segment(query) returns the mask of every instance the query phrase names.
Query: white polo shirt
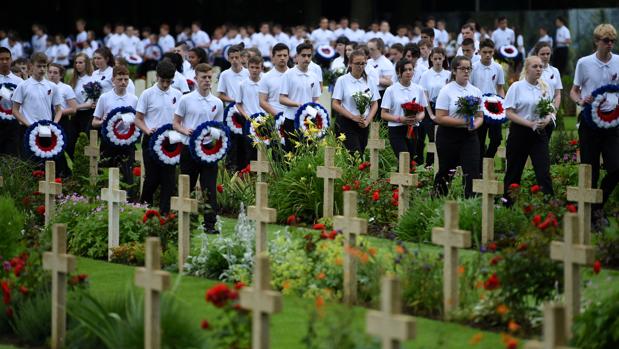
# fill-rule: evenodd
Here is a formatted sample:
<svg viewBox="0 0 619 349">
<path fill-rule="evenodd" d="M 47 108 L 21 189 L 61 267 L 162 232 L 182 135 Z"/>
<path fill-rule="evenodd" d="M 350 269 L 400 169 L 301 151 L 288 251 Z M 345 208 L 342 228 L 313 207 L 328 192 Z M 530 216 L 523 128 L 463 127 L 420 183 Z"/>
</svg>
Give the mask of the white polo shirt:
<svg viewBox="0 0 619 349">
<path fill-rule="evenodd" d="M 386 47 L 388 47 L 395 43 L 395 37 L 392 33 L 388 32 L 381 32 L 381 38 L 382 38 L 384 42 Z"/>
<path fill-rule="evenodd" d="M 198 31 L 191 34 L 191 38 L 195 45 L 198 46 L 204 45 L 208 45 L 211 41 L 209 35 L 205 32 L 201 30 Z"/>
<path fill-rule="evenodd" d="M 494 42 L 497 49 L 503 46 L 509 45 L 513 45 L 515 42 L 515 34 L 513 30 L 509 28 L 502 29 L 498 28 L 493 31 L 491 39 Z"/>
<path fill-rule="evenodd" d="M 571 39 L 571 35 L 569 30 L 566 26 L 562 26 L 556 30 L 555 41 L 556 48 L 557 47 L 565 47 L 570 46 L 566 43 L 568 39 Z"/>
<path fill-rule="evenodd" d="M 549 65 L 543 69 L 541 77 L 548 86 L 549 88 L 550 97 L 554 97 L 555 91 L 563 89 L 560 73 L 556 67 Z"/>
<path fill-rule="evenodd" d="M 388 109 L 390 114 L 398 116 L 405 116 L 405 113 L 401 106 L 401 105 L 414 100 L 419 104 L 425 108 L 427 105 L 427 101 L 422 87 L 416 84 L 411 82 L 409 86 L 403 86 L 399 81 L 393 85 L 388 87 L 384 93 L 381 105 L 381 109 Z M 401 126 L 404 124 L 396 122 L 389 121 L 387 126 L 392 127 Z"/>
<path fill-rule="evenodd" d="M 276 44 L 276 40 L 274 38 L 271 34 L 255 33 L 252 37 L 252 46 L 258 48 L 258 49 L 263 57 L 270 57 L 271 52 L 271 48 Z"/>
<path fill-rule="evenodd" d="M 392 42 L 392 44 L 397 43 L 402 44 L 403 46 L 409 43 L 410 43 L 410 39 L 406 36 L 394 36 Z"/>
<path fill-rule="evenodd" d="M 367 65 L 371 66 L 378 71 L 379 78 L 384 78 L 382 77 L 390 76 L 392 80 L 396 74 L 395 69 L 392 62 L 387 59 L 384 55 L 382 55 L 376 59 L 369 58 L 367 62 Z M 385 87 L 379 85 L 378 87 L 379 91 L 385 90 Z"/>
<path fill-rule="evenodd" d="M 175 71 L 175 74 L 173 80 L 172 87 L 179 91 L 183 94 L 190 92 L 190 89 L 188 85 L 186 77 L 184 75 L 177 71 Z"/>
<path fill-rule="evenodd" d="M 82 43 L 88 40 L 88 36 L 86 31 L 85 30 L 77 34 L 76 39 L 76 43 Z"/>
<path fill-rule="evenodd" d="M 341 101 L 343 107 L 354 115 L 359 115 L 360 113 L 353 98 L 353 94 L 359 91 L 366 92 L 364 91 L 369 91 L 372 96 L 371 101 L 373 102 L 380 99 L 380 95 L 377 86 L 377 84 L 372 78 L 368 77 L 368 79 L 363 78 L 357 79 L 353 77 L 351 73 L 347 73 L 337 79 L 333 92 L 332 99 Z M 365 116 L 369 115 L 369 105 L 364 115 Z"/>
<path fill-rule="evenodd" d="M 85 94 L 83 86 L 88 83 L 92 80 L 92 77 L 88 75 L 84 74 L 84 75 L 78 78 L 75 85 L 74 90 L 73 88 L 76 98 L 76 102 L 79 106 L 79 104 L 83 104 L 86 100 L 86 94 Z"/>
<path fill-rule="evenodd" d="M 377 32 L 372 31 L 368 31 L 366 32 L 365 33 L 363 39 L 364 42 L 368 42 L 370 40 L 374 38 L 380 38 L 382 39 L 381 33 L 377 31 Z"/>
<path fill-rule="evenodd" d="M 62 97 L 56 85 L 50 81 L 45 79 L 38 81 L 31 77 L 19 84 L 13 93 L 11 101 L 21 104 L 21 112 L 30 124 L 42 120 L 46 120 L 53 121 L 54 114 L 52 112 L 52 106 L 58 106 L 62 105 Z"/>
<path fill-rule="evenodd" d="M 581 87 L 581 96 L 584 98 L 591 95 L 594 90 L 608 84 L 619 84 L 619 55 L 613 53 L 610 60 L 605 63 L 597 59 L 596 52 L 591 55 L 583 57 L 578 60 L 576 67 L 573 85 Z"/>
<path fill-rule="evenodd" d="M 412 78 L 413 83 L 418 84 L 420 84 L 421 78 L 423 74 L 424 73 L 429 69 L 427 65 L 423 64 L 418 64 L 414 69 L 413 80 Z"/>
<path fill-rule="evenodd" d="M 71 63 L 69 63 L 69 57 L 70 51 L 69 47 L 66 44 L 62 43 L 64 44 L 56 45 L 56 50 L 54 60 L 53 59 L 54 62 L 63 66 L 67 66 Z M 59 57 L 65 57 L 61 59 Z"/>
<path fill-rule="evenodd" d="M 223 117 L 224 111 L 223 102 L 218 98 L 214 96 L 209 92 L 207 96 L 203 96 L 199 94 L 199 90 L 196 90 L 188 94 L 182 96 L 180 101 L 174 114 L 182 118 L 182 126 L 186 128 L 194 130 L 201 124 L 207 121 L 216 121 L 223 122 Z"/>
<path fill-rule="evenodd" d="M 174 114 L 182 96 L 182 93 L 176 89 L 169 87 L 167 91 L 161 90 L 157 84 L 143 91 L 137 102 L 136 111 L 144 114 L 144 120 L 148 128 L 154 128 L 156 129 L 166 124 L 171 124 L 173 120 Z"/>
<path fill-rule="evenodd" d="M 130 94 L 128 91 L 122 96 L 117 95 L 115 91 L 112 90 L 102 94 L 98 100 L 93 116 L 96 118 L 104 120 L 107 117 L 108 113 L 114 109 L 121 107 L 130 107 L 135 108 L 137 104 L 138 99 L 134 94 Z"/>
<path fill-rule="evenodd" d="M 6 83 L 15 85 L 15 87 L 6 87 L 10 90 L 14 91 L 17 87 L 19 84 L 23 82 L 23 79 L 10 72 L 9 73 L 8 75 L 4 75 L 0 74 L 0 84 L 4 84 Z M 12 109 L 12 103 L 11 99 L 8 99 L 0 98 L 0 105 L 3 109 L 8 110 Z"/>
<path fill-rule="evenodd" d="M 44 34 L 40 36 L 34 35 L 32 37 L 31 44 L 32 42 L 33 53 L 40 52 L 45 52 L 45 51 L 47 47 L 47 36 L 48 35 Z"/>
<path fill-rule="evenodd" d="M 450 117 L 457 118 L 463 118 L 468 116 L 457 114 L 457 108 L 456 104 L 459 97 L 473 96 L 481 98 L 482 94 L 480 90 L 469 82 L 464 88 L 455 81 L 451 81 L 441 89 L 437 98 L 435 108 L 438 109 L 447 110 Z"/>
<path fill-rule="evenodd" d="M 485 65 L 480 61 L 473 64 L 473 69 L 470 78 L 471 83 L 476 87 L 480 89 L 483 94 L 491 93 L 496 94 L 497 92 L 497 85 L 505 85 L 504 73 L 503 69 L 498 63 L 491 61 L 489 65 Z"/>
<path fill-rule="evenodd" d="M 173 50 L 175 46 L 175 42 L 173 37 L 169 34 L 165 36 L 159 36 L 158 43 L 164 53 L 169 52 Z"/>
<path fill-rule="evenodd" d="M 364 38 L 366 33 L 363 29 L 359 29 L 355 30 L 350 29 L 347 33 L 347 36 L 350 41 L 353 41 L 359 43 L 363 43 L 365 42 Z"/>
<path fill-rule="evenodd" d="M 321 85 L 323 81 L 323 76 L 322 69 L 319 65 L 312 61 L 311 61 L 308 67 L 309 71 L 313 73 Z"/>
<path fill-rule="evenodd" d="M 126 37 L 127 36 L 123 33 L 124 34 L 113 34 L 108 41 L 106 45 L 110 50 L 113 56 L 117 56 L 122 55 L 122 48 L 123 48 Z"/>
<path fill-rule="evenodd" d="M 102 88 L 102 93 L 105 93 L 113 89 L 113 85 L 112 78 L 113 68 L 108 66 L 105 70 L 102 71 L 98 69 L 93 71 L 92 75 L 91 80 L 95 82 L 99 82 Z"/>
<path fill-rule="evenodd" d="M 259 93 L 267 95 L 267 99 L 269 104 L 278 112 L 283 112 L 285 107 L 279 103 L 279 99 L 281 88 L 282 79 L 285 72 L 281 73 L 274 68 L 265 74 L 264 74 L 259 83 Z"/>
<path fill-rule="evenodd" d="M 420 80 L 420 85 L 427 93 L 430 101 L 435 102 L 441 89 L 447 84 L 448 84 L 451 77 L 451 73 L 449 70 L 443 69 L 439 72 L 437 72 L 433 69 L 429 69 L 422 74 Z"/>
<path fill-rule="evenodd" d="M 329 69 L 332 71 L 342 68 L 344 68 L 345 70 L 346 66 L 344 64 L 344 59 L 342 56 L 338 56 L 331 62 L 330 67 Z"/>
<path fill-rule="evenodd" d="M 545 98 L 547 99 L 552 98 L 548 91 L 542 91 L 540 84 L 534 85 L 531 84 L 525 80 L 520 80 L 511 85 L 505 97 L 504 103 L 504 107 L 513 109 L 521 117 L 531 121 L 539 119 L 539 117 L 536 113 L 535 110 L 540 99 Z"/>
<path fill-rule="evenodd" d="M 76 101 L 76 96 L 72 88 L 68 85 L 62 82 L 57 83 L 58 91 L 60 93 L 62 101 L 61 104 L 61 108 L 64 109 L 70 108 L 69 107 L 68 101 L 72 99 Z"/>
<path fill-rule="evenodd" d="M 305 72 L 300 71 L 297 66 L 295 66 L 287 71 L 282 77 L 280 93 L 282 95 L 287 95 L 289 99 L 302 105 L 309 102 L 312 102 L 314 98 L 318 98 L 321 94 L 320 85 L 315 75 L 309 71 Z M 297 107 L 292 107 L 284 106 L 284 115 L 287 119 L 294 120 Z"/>
<path fill-rule="evenodd" d="M 232 67 L 220 73 L 217 89 L 217 93 L 224 93 L 235 101 L 239 93 L 239 88 L 241 81 L 249 77 L 249 71 L 245 68 L 243 68 L 237 73 L 232 70 Z"/>
<path fill-rule="evenodd" d="M 315 47 L 323 45 L 330 45 L 330 43 L 336 39 L 334 34 L 331 30 L 318 28 L 311 32 L 310 39 L 313 42 Z"/>
<path fill-rule="evenodd" d="M 259 112 L 264 112 L 264 110 L 260 107 L 259 102 L 259 98 L 260 80 L 256 82 L 251 80 L 249 77 L 241 82 L 239 90 L 239 94 L 236 99 L 236 102 L 242 104 L 245 111 L 249 116 Z"/>
</svg>

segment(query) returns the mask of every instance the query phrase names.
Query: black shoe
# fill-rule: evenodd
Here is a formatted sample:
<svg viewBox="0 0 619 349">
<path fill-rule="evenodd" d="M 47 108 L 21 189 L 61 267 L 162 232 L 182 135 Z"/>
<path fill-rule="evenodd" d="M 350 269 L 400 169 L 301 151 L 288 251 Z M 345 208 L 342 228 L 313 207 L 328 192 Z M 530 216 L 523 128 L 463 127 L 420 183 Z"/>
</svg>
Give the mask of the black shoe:
<svg viewBox="0 0 619 349">
<path fill-rule="evenodd" d="M 204 230 L 206 234 L 220 234 L 220 233 L 217 229 L 213 228 L 205 228 Z"/>
</svg>

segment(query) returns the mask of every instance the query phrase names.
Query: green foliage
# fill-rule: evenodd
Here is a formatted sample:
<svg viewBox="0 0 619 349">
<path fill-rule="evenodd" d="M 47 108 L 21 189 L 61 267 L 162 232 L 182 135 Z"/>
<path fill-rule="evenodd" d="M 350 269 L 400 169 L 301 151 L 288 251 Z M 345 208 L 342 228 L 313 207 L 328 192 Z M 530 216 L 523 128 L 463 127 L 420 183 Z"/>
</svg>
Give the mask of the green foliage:
<svg viewBox="0 0 619 349">
<path fill-rule="evenodd" d="M 11 326 L 16 336 L 24 343 L 30 345 L 43 345 L 51 332 L 51 295 L 49 290 L 45 290 L 23 300 L 16 309 L 13 317 L 11 321 Z"/>
<path fill-rule="evenodd" d="M 250 312 L 240 308 L 239 292 L 246 286 L 242 283 L 236 283 L 232 289 L 227 284 L 220 283 L 215 285 L 206 291 L 206 302 L 211 304 L 218 310 L 216 319 L 202 320 L 201 327 L 207 331 L 210 344 L 217 348 L 242 349 L 249 349 L 251 346 L 251 319 Z"/>
<path fill-rule="evenodd" d="M 0 223 L 0 236 L 2 237 L 0 240 L 0 256 L 9 256 L 14 254 L 19 246 L 19 241 L 20 243 L 22 229 L 24 228 L 24 214 L 17 209 L 14 202 L 10 197 L 4 196 L 0 196 Z"/>
<path fill-rule="evenodd" d="M 0 189 L 0 194 L 13 198 L 20 209 L 30 209 L 30 204 L 34 192 L 38 191 L 38 180 L 41 178 L 35 178 L 32 173 L 35 169 L 35 165 L 31 163 L 12 156 L 0 156 L 0 175 L 3 175 L 4 185 Z"/>
<path fill-rule="evenodd" d="M 619 267 L 619 222 L 616 217 L 609 217 L 609 226 L 604 229 L 601 233 L 594 234 L 595 247 L 597 245 L 597 255 L 602 264 L 609 267 Z"/>
<path fill-rule="evenodd" d="M 124 264 L 129 265 L 144 265 L 145 251 L 143 243 L 139 242 L 128 242 L 130 243 L 120 245 L 112 249 L 111 262 Z"/>
<path fill-rule="evenodd" d="M 587 308 L 588 309 L 574 320 L 573 331 L 572 346 L 585 349 L 594 349 L 619 348 L 619 291 L 615 291 L 613 294 L 602 300 L 595 302 Z"/>
<path fill-rule="evenodd" d="M 218 185 L 221 185 L 222 192 L 217 194 L 218 204 L 223 213 L 238 213 L 240 203 L 247 205 L 245 206 L 252 204 L 255 200 L 255 188 L 254 175 L 250 173 L 243 173 L 237 172 L 233 173 L 223 166 L 219 166 Z"/>
<path fill-rule="evenodd" d="M 441 314 L 443 310 L 443 297 L 442 288 L 443 262 L 440 256 L 433 254 L 425 253 L 420 250 L 409 251 L 402 245 L 398 245 L 395 260 L 396 269 L 401 276 L 402 288 L 402 295 L 405 302 L 404 306 L 414 314 L 422 316 L 437 316 Z"/>
<path fill-rule="evenodd" d="M 360 316 L 357 309 L 343 306 L 334 306 L 326 309 L 320 304 L 321 300 L 316 300 L 317 305 L 309 310 L 310 318 L 308 322 L 308 333 L 301 341 L 307 349 L 328 349 L 332 348 L 345 349 L 376 349 L 380 348 L 379 342 L 371 336 L 367 335 L 365 331 L 355 319 Z"/>
<path fill-rule="evenodd" d="M 564 163 L 577 164 L 577 158 L 578 142 L 576 133 L 558 129 L 554 132 L 549 145 L 549 150 L 551 162 L 553 164 Z"/>
</svg>

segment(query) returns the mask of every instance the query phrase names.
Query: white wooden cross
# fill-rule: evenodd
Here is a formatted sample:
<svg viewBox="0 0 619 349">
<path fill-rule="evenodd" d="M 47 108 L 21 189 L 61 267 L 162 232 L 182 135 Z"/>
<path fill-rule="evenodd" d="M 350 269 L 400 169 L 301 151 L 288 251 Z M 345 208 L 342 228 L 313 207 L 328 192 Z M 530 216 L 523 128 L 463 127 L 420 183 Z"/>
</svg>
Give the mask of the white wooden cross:
<svg viewBox="0 0 619 349">
<path fill-rule="evenodd" d="M 603 199 L 603 194 L 602 190 L 592 188 L 592 169 L 590 164 L 579 164 L 579 170 L 578 187 L 567 187 L 567 199 L 571 201 L 576 201 L 578 205 L 579 229 L 580 233 L 578 237 L 578 242 L 581 244 L 590 244 L 591 226 L 591 204 L 596 203 L 601 203 Z"/>
<path fill-rule="evenodd" d="M 396 277 L 392 276 L 385 276 L 382 278 L 381 297 L 381 311 L 369 310 L 366 316 L 366 331 L 373 336 L 381 337 L 382 343 L 382 349 L 400 349 L 402 342 L 415 338 L 416 325 L 415 320 L 412 316 L 402 315 L 402 299 L 400 283 Z"/>
<path fill-rule="evenodd" d="M 334 165 L 335 159 L 335 148 L 328 146 L 324 148 L 324 166 L 317 166 L 317 177 L 324 179 L 323 202 L 323 217 L 333 217 L 333 206 L 334 184 L 336 178 L 340 178 L 342 174 L 342 170 Z"/>
<path fill-rule="evenodd" d="M 119 168 L 109 168 L 109 178 L 108 187 L 101 190 L 101 199 L 108 202 L 108 261 L 111 257 L 112 253 L 112 248 L 119 246 L 119 230 L 120 208 L 120 204 L 126 201 L 127 196 L 125 190 L 119 190 Z"/>
<path fill-rule="evenodd" d="M 581 285 L 580 270 L 580 265 L 593 265 L 595 257 L 595 250 L 593 246 L 581 244 L 577 240 L 578 232 L 578 216 L 574 213 L 567 213 L 564 217 L 564 242 L 552 241 L 550 254 L 552 260 L 562 261 L 564 265 L 564 289 L 566 304 L 566 312 L 567 316 L 566 325 L 566 334 L 571 338 L 571 327 L 574 317 L 578 315 L 580 311 L 580 289 Z"/>
<path fill-rule="evenodd" d="M 135 153 L 135 161 L 140 163 L 140 194 L 142 193 L 145 174 L 145 170 L 144 159 L 143 157 L 144 155 L 142 150 L 136 150 Z"/>
<path fill-rule="evenodd" d="M 501 168 L 504 172 L 505 168 L 506 152 L 506 147 L 504 146 L 499 146 L 497 150 L 496 156 L 498 157 L 500 161 Z"/>
<path fill-rule="evenodd" d="M 190 231 L 191 213 L 198 213 L 198 200 L 191 198 L 189 186 L 190 179 L 188 175 L 179 175 L 178 192 L 178 196 L 171 198 L 171 209 L 178 211 L 178 262 L 179 272 L 183 273 L 184 263 L 190 252 Z"/>
<path fill-rule="evenodd" d="M 370 126 L 370 130 L 368 142 L 366 147 L 370 152 L 370 179 L 378 179 L 379 173 L 379 151 L 385 149 L 385 140 L 380 138 L 379 130 L 380 130 L 380 122 L 372 122 Z"/>
<path fill-rule="evenodd" d="M 98 171 L 98 161 L 100 157 L 100 149 L 98 143 L 98 134 L 96 130 L 90 130 L 90 134 L 89 145 L 84 148 L 84 153 L 89 159 L 89 169 L 90 181 L 91 185 L 95 185 L 97 183 Z"/>
<path fill-rule="evenodd" d="M 410 174 L 410 154 L 407 152 L 401 152 L 399 155 L 399 172 L 395 173 L 391 173 L 390 184 L 394 185 L 398 185 L 398 217 L 402 217 L 409 207 L 410 197 L 410 190 L 408 187 L 416 188 L 418 182 L 418 178 L 417 174 Z"/>
<path fill-rule="evenodd" d="M 524 349 L 575 349 L 575 348 L 567 346 L 569 341 L 567 334 L 565 331 L 566 315 L 565 305 L 550 302 L 544 304 L 543 342 L 537 341 L 529 341 L 525 344 Z"/>
<path fill-rule="evenodd" d="M 268 206 L 268 190 L 267 183 L 261 182 L 256 182 L 256 204 L 248 207 L 248 218 L 256 222 L 256 253 L 266 252 L 268 248 L 267 243 L 267 224 L 276 222 L 277 213 L 276 209 L 270 208 Z"/>
<path fill-rule="evenodd" d="M 0 175 L 0 188 L 4 186 L 4 180 L 3 176 Z"/>
<path fill-rule="evenodd" d="M 257 182 L 264 182 L 263 174 L 268 174 L 270 171 L 270 164 L 265 154 L 266 150 L 263 145 L 259 145 L 257 151 L 257 160 L 250 161 L 250 165 L 251 171 L 257 173 Z"/>
<path fill-rule="evenodd" d="M 471 236 L 470 231 L 459 230 L 459 211 L 457 202 L 453 201 L 447 201 L 444 207 L 444 227 L 434 227 L 432 230 L 432 243 L 444 246 L 443 290 L 444 300 L 444 313 L 447 318 L 450 312 L 456 309 L 459 305 L 458 278 L 458 248 L 467 248 L 471 246 Z"/>
<path fill-rule="evenodd" d="M 240 304 L 242 308 L 252 311 L 252 349 L 268 349 L 270 346 L 270 315 L 281 312 L 282 308 L 282 298 L 280 292 L 272 291 L 270 284 L 271 280 L 270 271 L 269 258 L 265 252 L 256 254 L 252 287 L 246 287 L 240 290 Z"/>
<path fill-rule="evenodd" d="M 473 191 L 482 194 L 482 236 L 481 241 L 484 245 L 489 241 L 494 241 L 494 197 L 503 193 L 503 184 L 501 181 L 497 181 L 494 171 L 494 158 L 483 158 L 483 179 L 473 179 Z"/>
<path fill-rule="evenodd" d="M 438 165 L 439 161 L 438 154 L 436 147 L 436 144 L 433 142 L 429 142 L 427 146 L 427 153 L 432 153 L 433 155 L 433 166 L 434 174 L 436 175 L 438 172 Z"/>
<path fill-rule="evenodd" d="M 134 281 L 137 286 L 144 288 L 145 292 L 144 303 L 144 349 L 159 349 L 161 345 L 160 312 L 161 294 L 170 288 L 171 284 L 171 274 L 160 270 L 160 242 L 158 237 L 150 237 L 146 239 L 145 254 L 145 267 L 136 268 Z"/>
<path fill-rule="evenodd" d="M 55 199 L 57 195 L 61 194 L 62 190 L 62 185 L 55 182 L 55 161 L 45 161 L 45 181 L 39 181 L 39 192 L 45 195 L 45 225 L 49 224 L 54 215 L 55 211 Z"/>
<path fill-rule="evenodd" d="M 344 303 L 351 305 L 356 301 L 357 293 L 357 286 L 356 263 L 354 257 L 350 252 L 356 247 L 356 235 L 367 234 L 367 219 L 362 219 L 357 217 L 357 192 L 353 191 L 348 191 L 344 193 L 344 216 L 334 216 L 334 229 L 342 231 L 345 237 L 344 246 Z"/>
<path fill-rule="evenodd" d="M 64 344 L 66 327 L 66 304 L 67 282 L 67 275 L 75 270 L 76 262 L 75 257 L 66 253 L 67 228 L 66 224 L 54 224 L 52 231 L 52 252 L 45 252 L 43 255 L 43 269 L 52 271 L 52 325 L 51 342 L 50 344 L 52 349 L 59 349 L 64 348 Z"/>
</svg>

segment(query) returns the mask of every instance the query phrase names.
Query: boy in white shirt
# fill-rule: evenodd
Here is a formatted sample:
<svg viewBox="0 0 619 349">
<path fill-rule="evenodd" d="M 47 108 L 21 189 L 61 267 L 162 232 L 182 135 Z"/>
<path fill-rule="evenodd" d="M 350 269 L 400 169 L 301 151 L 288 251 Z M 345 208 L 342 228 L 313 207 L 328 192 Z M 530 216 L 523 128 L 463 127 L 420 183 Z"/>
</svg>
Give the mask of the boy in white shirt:
<svg viewBox="0 0 619 349">
<path fill-rule="evenodd" d="M 169 25 L 164 23 L 160 27 L 160 32 L 159 36 L 158 43 L 164 53 L 167 52 L 173 51 L 175 44 L 174 38 L 169 34 Z"/>
<path fill-rule="evenodd" d="M 392 85 L 395 74 L 395 70 L 393 64 L 383 55 L 384 49 L 384 43 L 382 39 L 378 38 L 369 39 L 368 46 L 370 58 L 367 62 L 367 64 L 375 69 L 377 69 L 379 74 L 378 89 L 382 97 L 386 88 Z"/>
<path fill-rule="evenodd" d="M 283 44 L 276 44 L 272 50 L 272 57 L 271 59 L 274 66 L 270 71 L 265 74 L 260 81 L 259 95 L 260 107 L 269 114 L 274 116 L 284 111 L 284 106 L 279 102 L 279 98 L 281 87 L 282 78 L 288 69 L 287 63 L 289 58 L 289 48 Z"/>
<path fill-rule="evenodd" d="M 357 20 L 353 19 L 351 22 L 351 27 L 349 31 L 348 32 L 347 36 L 350 41 L 353 41 L 358 43 L 364 43 L 365 32 L 362 28 L 361 30 L 360 27 L 359 23 Z"/>
<path fill-rule="evenodd" d="M 192 24 L 191 28 L 192 34 L 191 33 L 191 38 L 195 45 L 204 49 L 208 49 L 209 45 L 211 41 L 209 35 L 201 29 L 201 25 L 199 21 L 194 21 Z"/>
<path fill-rule="evenodd" d="M 263 68 L 263 59 L 259 56 L 254 56 L 248 59 L 248 63 L 249 77 L 241 82 L 239 92 L 239 94 L 236 99 L 236 105 L 239 112 L 244 117 L 251 123 L 251 116 L 265 111 L 260 106 L 259 95 L 261 75 Z M 249 136 L 249 131 L 245 135 L 245 143 L 243 155 L 243 161 L 246 167 L 250 162 L 250 160 L 256 160 L 256 149 L 253 145 L 253 141 Z"/>
<path fill-rule="evenodd" d="M 20 128 L 16 120 L 4 122 L 0 130 L 0 154 L 15 156 L 19 156 L 19 150 Z M 12 59 L 10 50 L 5 47 L 0 47 L 0 84 L 12 93 L 23 80 L 10 71 Z M 1 112 L 8 115 L 12 115 L 12 108 L 13 104 L 10 97 L 9 99 L 2 97 L 0 100 L 0 104 Z"/>
<path fill-rule="evenodd" d="M 214 121 L 223 122 L 223 102 L 210 93 L 213 72 L 211 66 L 200 62 L 195 68 L 197 86 L 196 90 L 182 97 L 175 112 L 173 124 L 175 130 L 186 136 L 190 136 L 196 128 L 206 121 Z M 181 151 L 180 166 L 180 173 L 190 175 L 190 187 L 193 191 L 199 174 L 201 188 L 208 193 L 206 200 L 211 208 L 204 213 L 204 228 L 207 233 L 220 233 L 215 229 L 216 215 L 218 211 L 216 186 L 217 182 L 218 163 L 204 164 L 193 159 L 187 146 Z"/>
<path fill-rule="evenodd" d="M 75 92 L 70 86 L 62 82 L 65 72 L 65 68 L 61 65 L 56 63 L 52 63 L 48 65 L 47 78 L 53 83 L 57 85 L 59 94 L 61 95 L 61 109 L 62 117 L 59 123 L 65 132 L 66 139 L 65 140 L 66 144 L 65 151 L 72 160 L 73 158 L 77 134 L 70 119 L 77 112 L 77 105 Z M 65 178 L 71 175 L 71 171 L 67 164 L 66 158 L 64 156 L 59 158 L 59 167 L 60 177 Z"/>
<path fill-rule="evenodd" d="M 335 37 L 332 31 L 328 29 L 329 25 L 329 20 L 325 17 L 321 17 L 319 24 L 319 28 L 316 29 L 311 33 L 310 38 L 314 45 L 316 47 L 324 45 L 330 45 L 334 40 L 335 42 Z"/>
<path fill-rule="evenodd" d="M 506 16 L 502 16 L 497 19 L 498 27 L 493 31 L 491 39 L 495 44 L 496 51 L 497 50 L 504 46 L 510 45 L 514 45 L 515 41 L 515 34 L 513 30 L 507 27 L 508 23 Z"/>
<path fill-rule="evenodd" d="M 265 22 L 261 24 L 259 33 L 255 33 L 252 37 L 252 46 L 258 48 L 264 60 L 267 61 L 269 60 L 270 51 L 272 47 L 276 44 L 275 38 L 270 34 L 269 29 L 269 24 Z"/>
</svg>

